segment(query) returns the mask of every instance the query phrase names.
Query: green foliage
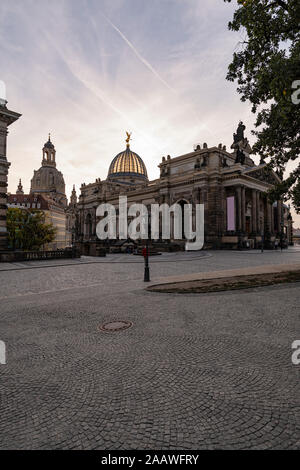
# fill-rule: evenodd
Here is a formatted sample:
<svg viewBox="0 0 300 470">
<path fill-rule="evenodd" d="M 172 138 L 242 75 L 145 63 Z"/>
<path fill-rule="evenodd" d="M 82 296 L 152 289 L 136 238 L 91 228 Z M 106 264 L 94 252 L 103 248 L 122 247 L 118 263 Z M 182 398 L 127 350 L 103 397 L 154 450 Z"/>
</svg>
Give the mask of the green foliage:
<svg viewBox="0 0 300 470">
<path fill-rule="evenodd" d="M 16 208 L 9 208 L 7 212 L 7 227 L 9 240 L 13 248 L 21 248 L 26 251 L 33 250 L 38 250 L 46 244 L 54 241 L 56 233 L 56 228 L 51 224 L 45 223 L 45 215 L 43 211 L 35 210 L 28 210 Z"/>
<path fill-rule="evenodd" d="M 292 190 L 292 194 L 293 202 L 295 208 L 298 213 L 300 213 L 300 179 L 298 179 L 298 181 L 295 185 Z"/>
<path fill-rule="evenodd" d="M 241 44 L 241 50 L 233 54 L 233 59 L 228 69 L 227 79 L 231 81 L 237 81 L 238 86 L 237 91 L 241 96 L 241 100 L 250 102 L 252 106 L 252 112 L 256 114 L 256 130 L 252 132 L 257 138 L 253 150 L 268 161 L 269 166 L 282 171 L 287 169 L 287 163 L 296 162 L 296 167 L 287 177 L 270 195 L 272 199 L 282 195 L 287 199 L 292 198 L 295 208 L 299 210 L 294 198 L 297 193 L 294 188 L 299 185 L 300 171 L 299 157 L 300 151 L 300 103 L 295 103 L 295 98 L 300 98 L 299 85 L 294 82 L 300 79 L 300 0 L 237 0 L 238 7 L 234 14 L 233 20 L 229 24 L 229 30 L 247 33 L 245 39 Z M 228 3 L 232 0 L 223 0 Z"/>
</svg>

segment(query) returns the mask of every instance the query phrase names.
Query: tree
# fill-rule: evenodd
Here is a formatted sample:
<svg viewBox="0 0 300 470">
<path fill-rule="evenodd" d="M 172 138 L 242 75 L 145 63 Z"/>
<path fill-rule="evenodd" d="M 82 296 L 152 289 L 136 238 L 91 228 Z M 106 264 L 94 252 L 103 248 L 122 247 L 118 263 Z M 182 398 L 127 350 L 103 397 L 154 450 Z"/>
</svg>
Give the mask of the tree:
<svg viewBox="0 0 300 470">
<path fill-rule="evenodd" d="M 295 185 L 292 192 L 293 192 L 293 200 L 294 206 L 297 212 L 300 213 L 300 178 L 297 183 Z"/>
<path fill-rule="evenodd" d="M 246 31 L 246 36 L 241 44 L 241 50 L 233 54 L 233 59 L 228 69 L 227 79 L 238 83 L 237 91 L 241 96 L 241 101 L 249 101 L 252 106 L 252 111 L 256 116 L 255 129 L 253 133 L 257 138 L 252 150 L 266 160 L 270 168 L 276 169 L 279 175 L 283 175 L 288 163 L 294 162 L 297 166 L 270 193 L 270 200 L 276 200 L 282 196 L 286 199 L 291 198 L 296 209 L 300 213 L 300 208 L 295 199 L 299 190 L 300 166 L 299 162 L 300 146 L 300 31 L 299 27 L 300 17 L 300 0 L 236 0 L 239 5 L 234 14 L 233 20 L 228 26 L 231 31 Z M 223 0 L 228 3 L 232 0 Z"/>
<path fill-rule="evenodd" d="M 39 250 L 44 245 L 53 241 L 54 241 L 57 229 L 51 223 L 49 224 L 45 222 L 45 215 L 43 211 L 35 210 L 30 210 L 15 208 L 9 208 L 7 212 L 7 224 L 8 236 L 13 248 L 21 248 L 26 251 L 33 250 Z"/>
</svg>

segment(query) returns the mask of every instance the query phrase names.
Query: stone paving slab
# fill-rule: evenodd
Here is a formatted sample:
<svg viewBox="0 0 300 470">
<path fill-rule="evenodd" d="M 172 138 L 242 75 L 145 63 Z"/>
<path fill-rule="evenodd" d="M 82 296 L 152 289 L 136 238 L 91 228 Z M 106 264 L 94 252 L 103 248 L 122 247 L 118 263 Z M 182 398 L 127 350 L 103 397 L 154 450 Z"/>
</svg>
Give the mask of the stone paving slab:
<svg viewBox="0 0 300 470">
<path fill-rule="evenodd" d="M 53 270 L 39 269 L 12 271 L 0 276 L 0 338 L 7 346 L 7 362 L 0 365 L 0 449 L 6 449 L 215 449 L 300 449 L 300 367 L 291 362 L 291 343 L 300 337 L 299 284 L 195 296 L 150 293 L 144 290 L 143 265 L 132 263 L 92 263 L 81 265 L 57 267 Z M 208 272 L 242 268 L 247 265 L 292 263 L 296 259 L 291 253 L 257 255 L 214 252 L 212 257 L 179 262 L 181 258 L 175 254 L 170 257 L 170 263 L 152 263 L 151 273 L 155 278 L 204 270 Z M 132 327 L 120 332 L 103 332 L 99 327 L 108 321 L 132 321 Z"/>
</svg>

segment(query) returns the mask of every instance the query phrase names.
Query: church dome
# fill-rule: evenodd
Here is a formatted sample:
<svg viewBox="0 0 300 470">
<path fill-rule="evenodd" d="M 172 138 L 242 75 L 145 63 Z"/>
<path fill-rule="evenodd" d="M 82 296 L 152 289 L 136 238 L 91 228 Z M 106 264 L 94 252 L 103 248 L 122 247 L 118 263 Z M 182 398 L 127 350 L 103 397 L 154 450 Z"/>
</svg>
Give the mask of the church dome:
<svg viewBox="0 0 300 470">
<path fill-rule="evenodd" d="M 127 140 L 127 148 L 123 151 L 118 154 L 112 161 L 109 168 L 108 175 L 108 179 L 115 179 L 122 180 L 125 176 L 126 181 L 128 178 L 141 179 L 147 181 L 148 179 L 146 167 L 141 157 L 130 149 L 129 143 L 130 135 Z"/>
<path fill-rule="evenodd" d="M 55 168 L 44 166 L 34 171 L 34 175 L 31 181 L 31 191 L 43 192 L 52 191 L 55 189 L 57 193 L 65 194 L 65 183 L 64 178 L 62 173 Z"/>
</svg>

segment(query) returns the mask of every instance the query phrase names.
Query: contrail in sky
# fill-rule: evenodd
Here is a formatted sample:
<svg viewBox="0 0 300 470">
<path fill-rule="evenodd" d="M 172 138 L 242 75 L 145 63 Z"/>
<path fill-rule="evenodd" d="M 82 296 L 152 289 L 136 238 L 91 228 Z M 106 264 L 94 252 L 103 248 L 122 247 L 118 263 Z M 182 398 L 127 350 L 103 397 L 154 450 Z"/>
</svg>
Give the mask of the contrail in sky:
<svg viewBox="0 0 300 470">
<path fill-rule="evenodd" d="M 137 131 L 141 135 L 153 146 L 159 151 L 161 150 L 159 146 L 153 141 L 142 131 L 139 128 L 133 121 L 128 119 L 128 114 L 123 112 L 106 96 L 108 95 L 88 80 L 84 78 L 83 74 L 78 71 L 71 60 L 69 60 L 67 55 L 64 54 L 62 50 L 50 36 L 49 32 L 45 31 L 44 35 L 47 39 L 52 45 L 55 49 L 60 57 L 67 66 L 69 70 L 76 79 L 97 98 L 109 107 L 125 121 L 130 124 L 131 128 Z"/>
<path fill-rule="evenodd" d="M 130 48 L 144 65 L 165 85 L 168 89 L 174 93 L 176 93 L 176 91 L 163 79 L 147 60 L 142 56 L 141 55 L 133 45 L 119 29 L 111 22 L 109 18 L 107 18 L 102 12 L 102 15 L 105 19 L 112 27 L 121 37 Z"/>
<path fill-rule="evenodd" d="M 167 83 L 158 73 L 146 59 L 142 56 L 141 55 L 133 45 L 127 38 L 111 21 L 108 17 L 102 13 L 101 14 L 104 18 L 111 26 L 121 37 L 134 53 L 145 66 L 157 77 L 159 81 L 165 85 L 169 90 L 178 96 L 178 92 Z M 195 110 L 192 111 L 196 118 L 199 123 L 201 123 L 202 122 L 197 113 L 196 114 Z M 211 133 L 210 129 L 209 132 Z"/>
</svg>

